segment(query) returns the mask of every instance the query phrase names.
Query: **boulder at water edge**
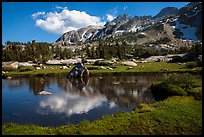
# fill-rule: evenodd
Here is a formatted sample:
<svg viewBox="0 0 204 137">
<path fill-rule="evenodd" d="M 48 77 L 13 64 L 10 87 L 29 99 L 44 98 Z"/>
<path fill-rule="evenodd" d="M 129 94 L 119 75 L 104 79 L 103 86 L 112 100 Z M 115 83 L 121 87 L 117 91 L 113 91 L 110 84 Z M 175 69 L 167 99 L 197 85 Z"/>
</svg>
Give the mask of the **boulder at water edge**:
<svg viewBox="0 0 204 137">
<path fill-rule="evenodd" d="M 131 61 L 126 61 L 122 62 L 122 65 L 129 66 L 137 66 L 137 64 L 135 62 Z"/>
<path fill-rule="evenodd" d="M 70 78 L 75 78 L 88 77 L 89 76 L 89 72 L 87 68 L 85 66 L 84 67 L 82 63 L 77 63 L 72 70 L 68 73 L 67 77 Z"/>
</svg>

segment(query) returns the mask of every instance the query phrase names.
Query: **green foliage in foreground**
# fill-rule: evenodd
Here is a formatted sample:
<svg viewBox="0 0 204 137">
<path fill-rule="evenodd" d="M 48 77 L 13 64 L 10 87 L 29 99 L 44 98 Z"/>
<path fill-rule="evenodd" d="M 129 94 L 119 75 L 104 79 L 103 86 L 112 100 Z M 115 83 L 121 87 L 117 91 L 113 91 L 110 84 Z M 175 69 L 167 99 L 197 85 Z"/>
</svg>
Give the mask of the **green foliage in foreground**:
<svg viewBox="0 0 204 137">
<path fill-rule="evenodd" d="M 192 97 L 173 96 L 163 101 L 160 101 L 153 104 L 142 104 L 137 108 L 133 111 L 129 113 L 127 112 L 120 112 L 110 116 L 105 116 L 100 119 L 93 122 L 85 121 L 79 124 L 66 126 L 52 127 L 43 127 L 31 125 L 4 124 L 3 123 L 2 131 L 3 135 L 8 135 L 8 134 L 12 135 L 25 134 L 53 134 L 57 135 L 74 134 L 81 134 L 85 135 L 94 134 L 98 135 L 103 134 L 107 135 L 111 134 L 116 135 L 123 135 L 127 134 L 140 135 L 202 135 L 202 101 L 196 100 Z"/>
<path fill-rule="evenodd" d="M 194 76 L 190 74 L 186 73 L 182 74 L 177 73 L 173 73 L 171 74 L 164 74 L 163 78 L 164 77 L 162 82 L 151 85 L 151 90 L 153 95 L 156 100 L 161 100 L 166 98 L 169 96 L 176 96 L 174 95 L 183 96 L 192 96 L 196 99 L 202 99 L 202 80 L 200 80 Z"/>
</svg>

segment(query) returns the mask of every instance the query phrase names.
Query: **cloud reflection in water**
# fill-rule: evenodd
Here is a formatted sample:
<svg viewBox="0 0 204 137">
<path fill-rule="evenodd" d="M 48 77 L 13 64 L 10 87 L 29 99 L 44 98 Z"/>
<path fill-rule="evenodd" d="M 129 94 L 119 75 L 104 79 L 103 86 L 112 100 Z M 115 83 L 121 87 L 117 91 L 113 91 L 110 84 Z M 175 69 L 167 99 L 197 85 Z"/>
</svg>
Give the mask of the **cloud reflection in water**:
<svg viewBox="0 0 204 137">
<path fill-rule="evenodd" d="M 68 116 L 70 116 L 74 114 L 79 114 L 86 113 L 91 110 L 97 107 L 98 107 L 102 106 L 103 102 L 106 102 L 107 100 L 105 97 L 101 96 L 93 97 L 81 96 L 77 94 L 73 94 L 68 93 L 64 94 L 60 94 L 49 96 L 44 100 L 43 99 L 40 103 L 40 107 L 44 108 L 48 108 L 48 111 L 51 112 L 64 113 Z"/>
</svg>

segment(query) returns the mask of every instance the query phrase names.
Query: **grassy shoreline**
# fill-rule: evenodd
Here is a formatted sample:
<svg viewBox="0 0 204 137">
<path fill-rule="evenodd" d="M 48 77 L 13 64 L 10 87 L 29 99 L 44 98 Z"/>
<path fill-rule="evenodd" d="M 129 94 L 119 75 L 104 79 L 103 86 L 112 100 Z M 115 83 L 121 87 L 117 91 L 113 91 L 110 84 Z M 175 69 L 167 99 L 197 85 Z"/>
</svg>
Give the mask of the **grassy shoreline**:
<svg viewBox="0 0 204 137">
<path fill-rule="evenodd" d="M 139 74 L 146 73 L 144 74 L 153 73 L 201 73 L 202 71 L 202 67 L 186 68 L 186 65 L 184 64 L 173 63 L 161 62 L 152 62 L 150 63 L 138 63 L 136 67 L 129 68 L 129 66 L 125 66 L 118 64 L 114 65 L 115 68 L 113 70 L 107 69 L 103 69 L 99 66 L 91 65 L 85 65 L 88 69 L 90 73 L 91 76 L 97 76 L 108 75 L 113 74 L 111 75 L 130 74 Z M 39 75 L 61 75 L 68 74 L 68 72 L 74 67 L 72 66 L 67 69 L 60 69 L 61 66 L 55 65 L 54 66 L 46 65 L 47 68 L 45 69 L 29 71 L 19 72 L 18 71 L 8 72 L 5 75 L 4 73 L 4 77 L 13 76 L 11 77 L 18 76 Z M 55 69 L 50 69 L 53 68 Z"/>
<path fill-rule="evenodd" d="M 33 125 L 22 125 L 11 123 L 3 124 L 2 131 L 3 135 L 27 135 L 88 135 L 123 135 L 127 134 L 134 135 L 202 135 L 202 101 L 196 100 L 192 97 L 188 96 L 172 96 L 163 101 L 160 101 L 153 104 L 142 104 L 132 112 L 119 112 L 115 114 L 108 116 L 104 116 L 100 119 L 92 122 L 84 121 L 78 124 L 54 127 L 45 127 Z"/>
</svg>

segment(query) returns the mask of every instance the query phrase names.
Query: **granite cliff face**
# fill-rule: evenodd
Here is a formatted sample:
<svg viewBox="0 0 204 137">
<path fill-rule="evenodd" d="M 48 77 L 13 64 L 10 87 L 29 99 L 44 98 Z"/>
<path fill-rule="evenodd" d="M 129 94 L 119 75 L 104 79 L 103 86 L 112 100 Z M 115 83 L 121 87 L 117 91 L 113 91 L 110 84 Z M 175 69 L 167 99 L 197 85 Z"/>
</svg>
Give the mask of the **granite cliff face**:
<svg viewBox="0 0 204 137">
<path fill-rule="evenodd" d="M 92 25 L 85 28 L 82 28 L 78 30 L 69 31 L 69 32 L 63 34 L 56 42 L 56 43 L 64 45 L 68 45 L 72 44 L 83 43 L 87 42 L 89 39 L 90 38 L 96 34 L 97 32 L 103 28 L 105 27 L 103 26 L 94 26 Z"/>
</svg>

